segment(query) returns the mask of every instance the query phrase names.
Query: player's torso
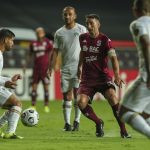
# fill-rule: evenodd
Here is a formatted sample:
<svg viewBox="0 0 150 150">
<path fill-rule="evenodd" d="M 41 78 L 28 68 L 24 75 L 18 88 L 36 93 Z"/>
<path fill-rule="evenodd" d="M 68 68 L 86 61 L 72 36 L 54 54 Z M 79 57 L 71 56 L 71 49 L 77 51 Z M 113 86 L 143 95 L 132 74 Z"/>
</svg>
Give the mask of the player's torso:
<svg viewBox="0 0 150 150">
<path fill-rule="evenodd" d="M 49 54 L 49 50 L 50 46 L 47 40 L 42 40 L 44 41 L 36 41 L 32 42 L 32 51 L 31 52 L 33 53 L 34 57 L 34 61 L 36 62 L 39 61 L 37 62 L 42 62 L 44 59 L 46 61 L 48 58 Z"/>
<path fill-rule="evenodd" d="M 141 76 L 143 76 L 144 80 L 146 80 L 147 72 L 146 74 L 145 62 L 143 54 L 141 47 L 141 45 L 139 41 L 139 35 L 137 34 L 141 34 L 138 32 L 143 31 L 145 31 L 148 36 L 149 40 L 150 38 L 150 17 L 146 16 L 142 17 L 140 17 L 140 18 L 132 22 L 130 26 L 130 30 L 133 36 L 133 38 L 136 44 L 137 48 L 137 50 L 139 58 L 139 68 Z"/>
<path fill-rule="evenodd" d="M 80 42 L 82 51 L 83 59 L 83 78 L 95 78 L 93 79 L 101 78 L 105 80 L 105 77 L 108 76 L 109 76 L 108 66 L 107 65 L 108 61 L 107 52 L 108 50 L 106 46 L 105 48 L 106 43 L 105 36 L 100 34 L 97 38 L 91 38 L 88 33 L 86 34 L 83 35 L 85 36 L 81 37 Z"/>
<path fill-rule="evenodd" d="M 73 28 L 69 30 L 65 28 L 65 26 L 61 28 L 62 29 L 57 32 L 57 41 L 58 49 L 60 50 L 62 58 L 62 65 L 64 66 L 68 65 L 67 66 L 71 65 L 70 66 L 74 63 L 76 63 L 75 66 L 77 66 L 79 58 L 80 49 L 79 36 L 80 34 L 85 33 L 85 27 L 78 25 L 80 24 L 75 24 L 77 25 Z"/>
</svg>

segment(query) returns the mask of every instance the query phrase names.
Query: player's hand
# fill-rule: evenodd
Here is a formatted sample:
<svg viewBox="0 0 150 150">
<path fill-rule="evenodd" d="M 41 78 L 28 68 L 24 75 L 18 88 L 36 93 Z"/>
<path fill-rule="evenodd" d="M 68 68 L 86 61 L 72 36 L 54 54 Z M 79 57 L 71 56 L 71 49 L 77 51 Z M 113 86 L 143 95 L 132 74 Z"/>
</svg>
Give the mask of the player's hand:
<svg viewBox="0 0 150 150">
<path fill-rule="evenodd" d="M 48 69 L 46 75 L 47 78 L 50 79 L 52 72 L 52 70 L 50 69 Z"/>
<path fill-rule="evenodd" d="M 114 83 L 120 88 L 122 88 L 122 84 L 126 84 L 125 83 L 120 77 L 121 76 L 116 76 L 118 77 L 115 77 Z"/>
<path fill-rule="evenodd" d="M 20 79 L 22 79 L 22 76 L 20 74 L 16 74 L 10 79 L 14 82 L 15 82 Z"/>
<path fill-rule="evenodd" d="M 15 89 L 17 85 L 15 82 L 11 81 L 6 81 L 4 86 L 7 88 Z"/>
</svg>

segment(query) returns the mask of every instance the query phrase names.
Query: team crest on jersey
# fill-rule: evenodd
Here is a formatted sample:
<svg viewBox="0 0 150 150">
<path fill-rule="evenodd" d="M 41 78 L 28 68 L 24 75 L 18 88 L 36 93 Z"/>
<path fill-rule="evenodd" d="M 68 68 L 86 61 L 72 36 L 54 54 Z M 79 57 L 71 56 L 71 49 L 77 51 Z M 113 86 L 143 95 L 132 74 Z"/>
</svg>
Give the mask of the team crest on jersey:
<svg viewBox="0 0 150 150">
<path fill-rule="evenodd" d="M 43 44 L 45 46 L 48 44 L 44 41 Z"/>
<path fill-rule="evenodd" d="M 75 36 L 79 36 L 79 33 L 77 32 L 74 33 Z"/>
<path fill-rule="evenodd" d="M 87 49 L 89 48 L 85 45 L 84 44 L 82 50 L 85 51 L 89 50 Z"/>
<path fill-rule="evenodd" d="M 101 46 L 102 41 L 100 40 L 97 41 L 97 46 Z"/>
</svg>

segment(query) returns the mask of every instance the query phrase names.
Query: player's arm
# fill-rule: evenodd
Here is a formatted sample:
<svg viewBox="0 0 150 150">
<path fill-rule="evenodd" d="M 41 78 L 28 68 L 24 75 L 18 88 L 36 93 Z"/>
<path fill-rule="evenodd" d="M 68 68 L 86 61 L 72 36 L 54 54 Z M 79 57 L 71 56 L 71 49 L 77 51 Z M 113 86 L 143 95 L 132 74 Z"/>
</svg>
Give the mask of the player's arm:
<svg viewBox="0 0 150 150">
<path fill-rule="evenodd" d="M 78 79 L 81 79 L 82 68 L 83 62 L 83 54 L 81 50 L 80 52 L 79 61 L 78 66 L 77 75 Z"/>
<path fill-rule="evenodd" d="M 115 77 L 114 81 L 117 86 L 121 88 L 122 87 L 122 83 L 124 83 L 124 81 L 120 78 L 119 71 L 120 71 L 119 66 L 118 60 L 115 52 L 115 49 L 110 49 L 108 53 L 109 58 L 110 58 L 113 70 L 114 74 L 114 79 Z"/>
<path fill-rule="evenodd" d="M 145 65 L 147 73 L 147 87 L 150 88 L 150 43 L 148 35 L 145 34 L 145 35 L 140 36 L 139 39 L 141 47 L 141 51 L 142 50 L 145 61 Z"/>
<path fill-rule="evenodd" d="M 52 71 L 52 70 L 55 66 L 58 54 L 59 49 L 58 48 L 54 48 L 53 51 L 53 52 L 49 61 L 48 69 L 47 74 L 48 79 L 51 75 Z"/>
</svg>

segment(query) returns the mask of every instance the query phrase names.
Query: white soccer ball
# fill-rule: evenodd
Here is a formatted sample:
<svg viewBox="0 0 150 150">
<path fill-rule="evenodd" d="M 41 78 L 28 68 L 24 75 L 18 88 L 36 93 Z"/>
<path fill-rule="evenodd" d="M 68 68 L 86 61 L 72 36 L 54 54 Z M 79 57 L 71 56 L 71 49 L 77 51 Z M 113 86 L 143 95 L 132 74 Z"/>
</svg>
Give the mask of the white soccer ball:
<svg viewBox="0 0 150 150">
<path fill-rule="evenodd" d="M 27 126 L 31 127 L 37 125 L 39 120 L 39 115 L 37 111 L 33 109 L 29 108 L 27 109 L 26 109 L 22 112 L 21 116 L 21 120 L 24 125 Z"/>
</svg>

